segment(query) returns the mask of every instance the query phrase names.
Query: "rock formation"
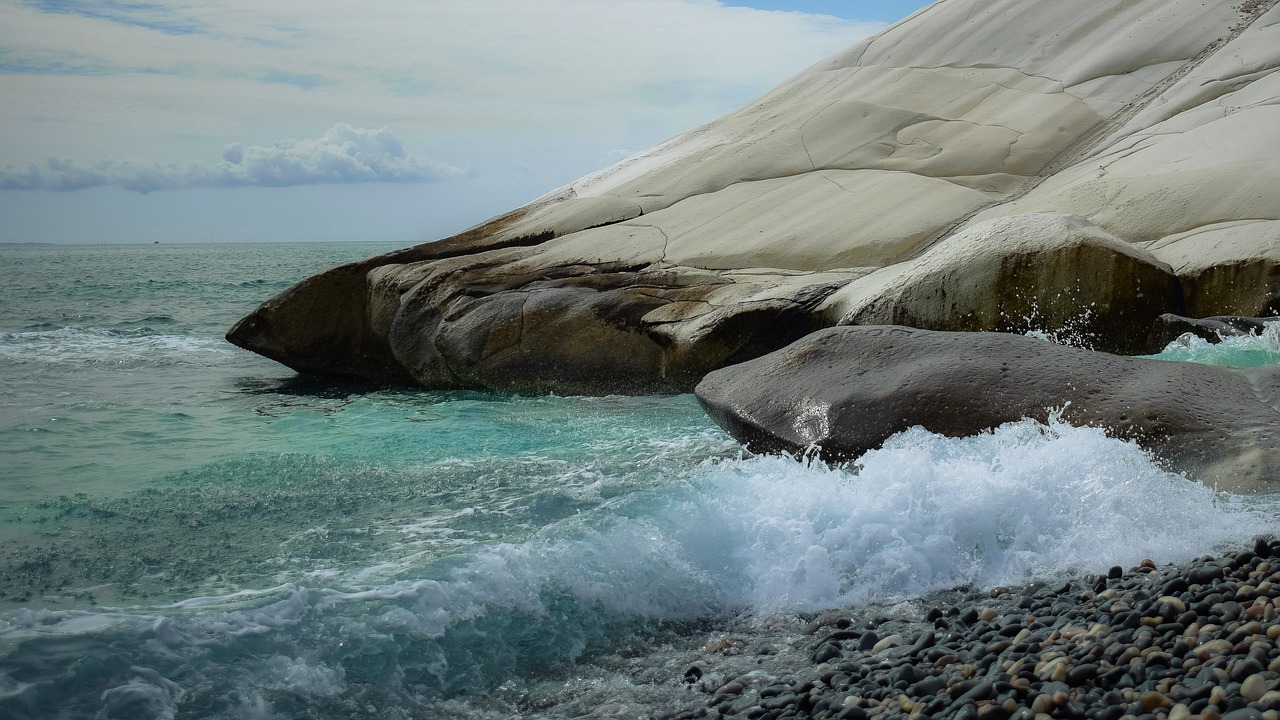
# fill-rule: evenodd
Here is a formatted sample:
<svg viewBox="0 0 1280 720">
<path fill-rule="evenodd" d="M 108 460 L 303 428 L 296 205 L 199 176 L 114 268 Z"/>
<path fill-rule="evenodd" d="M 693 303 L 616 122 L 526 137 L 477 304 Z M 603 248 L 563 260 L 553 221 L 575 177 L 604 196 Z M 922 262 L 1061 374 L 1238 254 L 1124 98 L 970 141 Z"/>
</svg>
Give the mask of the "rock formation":
<svg viewBox="0 0 1280 720">
<path fill-rule="evenodd" d="M 827 460 L 854 459 L 897 433 L 915 426 L 952 437 L 970 436 L 1022 418 L 1046 420 L 1055 407 L 1066 422 L 1105 428 L 1110 435 L 1137 441 L 1169 468 L 1229 492 L 1273 491 L 1280 475 L 1280 368 L 1241 373 L 1210 366 L 1127 357 L 1057 345 L 1036 338 L 1000 333 L 939 332 L 891 326 L 826 328 L 767 356 L 712 372 L 697 386 L 697 396 L 710 415 L 736 438 L 755 451 L 801 453 L 815 446 Z"/>
<path fill-rule="evenodd" d="M 883 321 L 964 330 L 1026 329 L 1074 332 L 1098 349 L 1138 351 L 1158 315 L 1266 315 L 1280 309 L 1280 47 L 1280 13 L 1273 0 L 1232 3 L 1183 0 L 942 0 L 875 37 L 812 67 L 746 107 L 460 235 L 323 273 L 269 301 L 229 331 L 229 340 L 302 371 L 446 388 L 475 386 L 534 392 L 661 392 L 689 390 L 709 370 L 761 355 L 820 327 Z"/>
</svg>

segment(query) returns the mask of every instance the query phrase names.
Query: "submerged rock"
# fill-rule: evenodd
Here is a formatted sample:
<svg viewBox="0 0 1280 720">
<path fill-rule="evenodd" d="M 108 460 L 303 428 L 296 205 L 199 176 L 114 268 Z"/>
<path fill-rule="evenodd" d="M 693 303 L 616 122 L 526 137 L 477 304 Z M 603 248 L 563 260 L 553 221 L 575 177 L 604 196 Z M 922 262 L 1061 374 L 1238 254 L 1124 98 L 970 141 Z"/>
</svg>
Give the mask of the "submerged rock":
<svg viewBox="0 0 1280 720">
<path fill-rule="evenodd" d="M 810 68 L 741 110 L 587 177 L 463 235 L 326 272 L 269 301 L 230 330 L 228 340 L 305 372 L 413 382 L 429 387 L 487 387 L 536 392 L 658 392 L 688 390 L 707 371 L 775 349 L 812 329 L 843 323 L 893 322 L 939 329 L 1081 331 L 1100 349 L 1131 353 L 1159 313 L 1265 315 L 1280 310 L 1280 65 L 1280 12 L 1272 2 L 994 0 L 937 3 L 892 28 Z"/>
<path fill-rule="evenodd" d="M 711 372 L 696 388 L 697 397 L 711 416 L 736 438 L 755 451 L 801 453 L 815 446 L 827 460 L 854 459 L 894 434 L 918 425 L 932 432 L 955 437 L 970 436 L 1022 418 L 1046 419 L 1055 412 L 1071 424 L 1100 426 L 1114 436 L 1138 442 L 1166 467 L 1223 490 L 1234 492 L 1274 491 L 1280 472 L 1280 369 L 1242 373 L 1211 366 L 1125 357 L 1064 346 L 1029 337 L 996 333 L 938 332 L 891 326 L 832 327 L 756 360 Z"/>
</svg>

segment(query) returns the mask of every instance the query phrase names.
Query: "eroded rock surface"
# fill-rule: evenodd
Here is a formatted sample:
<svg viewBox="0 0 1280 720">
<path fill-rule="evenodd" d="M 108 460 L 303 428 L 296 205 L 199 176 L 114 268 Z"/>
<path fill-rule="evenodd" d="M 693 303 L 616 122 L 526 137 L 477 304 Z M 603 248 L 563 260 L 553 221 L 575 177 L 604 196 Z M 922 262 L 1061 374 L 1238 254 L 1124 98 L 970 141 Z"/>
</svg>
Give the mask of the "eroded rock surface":
<svg viewBox="0 0 1280 720">
<path fill-rule="evenodd" d="M 1230 3 L 1171 0 L 1052 2 L 1048 0 L 946 0 L 794 77 L 745 108 L 597 173 L 465 234 L 324 273 L 275 298 L 231 330 L 229 340 L 305 372 L 416 382 L 429 387 L 482 386 L 526 391 L 651 392 L 687 390 L 708 370 L 779 347 L 810 329 L 844 323 L 893 322 L 948 329 L 1077 331 L 1098 349 L 1133 352 L 1158 314 L 1263 315 L 1280 310 L 1280 114 L 1280 14 L 1273 0 Z"/>
<path fill-rule="evenodd" d="M 892 326 L 829 327 L 777 352 L 708 374 L 695 390 L 700 401 L 717 423 L 755 451 L 801 453 L 816 445 L 825 460 L 854 459 L 900 431 L 916 426 L 951 437 L 967 437 L 1022 418 L 1045 420 L 1057 409 L 1070 424 L 1100 426 L 1113 436 L 1136 441 L 1170 469 L 1230 492 L 1275 491 L 1280 472 L 1280 370 L 1237 372 L 1213 366 L 1126 357 L 1058 345 L 1026 336 L 996 333 L 940 332 Z"/>
<path fill-rule="evenodd" d="M 989 220 L 972 226 L 943 240 L 917 258 L 883 268 L 833 294 L 823 308 L 839 313 L 841 325 L 902 325 L 926 329 L 1024 331 L 1051 327 L 1077 345 L 1140 353 L 1149 346 L 1147 335 L 1134 329 L 1151 327 L 1160 316 L 1183 305 L 1179 280 L 1169 266 L 1143 250 L 1118 239 L 1076 215 L 1042 214 Z"/>
</svg>

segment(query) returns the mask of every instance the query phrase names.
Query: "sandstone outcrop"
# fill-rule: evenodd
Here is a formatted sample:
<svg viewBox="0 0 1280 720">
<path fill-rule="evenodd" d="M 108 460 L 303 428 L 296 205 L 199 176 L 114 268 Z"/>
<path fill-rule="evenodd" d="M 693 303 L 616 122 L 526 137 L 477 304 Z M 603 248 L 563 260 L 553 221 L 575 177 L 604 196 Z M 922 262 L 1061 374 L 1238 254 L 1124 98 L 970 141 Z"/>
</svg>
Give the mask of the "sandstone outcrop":
<svg viewBox="0 0 1280 720">
<path fill-rule="evenodd" d="M 973 225 L 939 242 L 917 258 L 885 267 L 835 293 L 827 303 L 842 310 L 841 325 L 901 325 L 926 329 L 1024 331 L 1050 328 L 1063 340 L 1073 344 L 1140 353 L 1149 347 L 1147 335 L 1134 329 L 1151 327 L 1161 315 L 1182 306 L 1181 286 L 1172 268 L 1145 251 L 1118 239 L 1076 215 L 1040 214 L 990 220 Z"/>
<path fill-rule="evenodd" d="M 1036 329 L 1058 334 L 1075 332 L 1098 349 L 1137 352 L 1158 314 L 1263 315 L 1280 310 L 1280 73 L 1280 13 L 1273 0 L 1231 3 L 1172 0 L 1051 2 L 1047 0 L 942 0 L 886 31 L 801 73 L 745 108 L 586 178 L 462 235 L 329 271 L 269 301 L 230 330 L 228 339 L 304 372 L 415 382 L 430 387 L 486 387 L 535 392 L 662 392 L 688 390 L 709 370 L 773 350 L 815 328 L 845 323 L 889 322 L 965 330 Z"/>
<path fill-rule="evenodd" d="M 1280 473 L 1280 369 L 1242 373 L 1211 366 L 1128 357 L 1056 345 L 1042 340 L 1012 334 L 926 331 L 892 325 L 826 328 L 774 353 L 708 374 L 696 389 L 699 401 L 720 425 L 754 451 L 801 453 L 816 447 L 825 460 L 854 459 L 894 434 L 915 426 L 952 437 L 970 436 L 1022 418 L 1046 419 L 1055 409 L 1067 423 L 1103 427 L 1113 436 L 1137 441 L 1167 467 L 1228 492 L 1273 492 Z"/>
</svg>

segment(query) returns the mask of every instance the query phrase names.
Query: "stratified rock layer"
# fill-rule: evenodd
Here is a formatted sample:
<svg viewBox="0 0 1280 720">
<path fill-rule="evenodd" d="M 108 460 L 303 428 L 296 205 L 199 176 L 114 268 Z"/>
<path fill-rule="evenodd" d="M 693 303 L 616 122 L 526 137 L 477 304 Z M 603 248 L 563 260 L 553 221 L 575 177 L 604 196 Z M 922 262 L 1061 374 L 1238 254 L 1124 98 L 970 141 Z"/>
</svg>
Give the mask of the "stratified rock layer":
<svg viewBox="0 0 1280 720">
<path fill-rule="evenodd" d="M 891 322 L 950 329 L 1075 331 L 1096 348 L 1132 353 L 1158 315 L 1264 315 L 1280 309 L 1280 73 L 1280 14 L 1273 0 L 1230 3 L 1172 0 L 1052 2 L 1048 0 L 946 0 L 800 74 L 747 107 L 598 173 L 460 236 L 329 271 L 270 301 L 229 331 L 229 340 L 305 372 L 415 382 L 430 387 L 487 387 L 536 392 L 659 392 L 688 390 L 705 372 L 779 347 L 812 329 L 842 323 Z"/>
<path fill-rule="evenodd" d="M 1280 469 L 1280 372 L 1274 369 L 1246 374 L 1211 366 L 1126 357 L 1068 347 L 1020 335 L 930 331 L 890 326 L 835 327 L 817 332 L 777 352 L 708 374 L 696 389 L 698 399 L 719 424 L 754 451 L 802 453 L 813 447 L 829 460 L 855 459 L 892 435 L 915 426 L 952 437 L 970 436 L 1025 417 L 1046 420 L 1055 409 L 1070 424 L 1103 426 L 1111 435 L 1139 442 L 1167 467 L 1221 489 L 1236 492 L 1274 491 Z"/>
</svg>

